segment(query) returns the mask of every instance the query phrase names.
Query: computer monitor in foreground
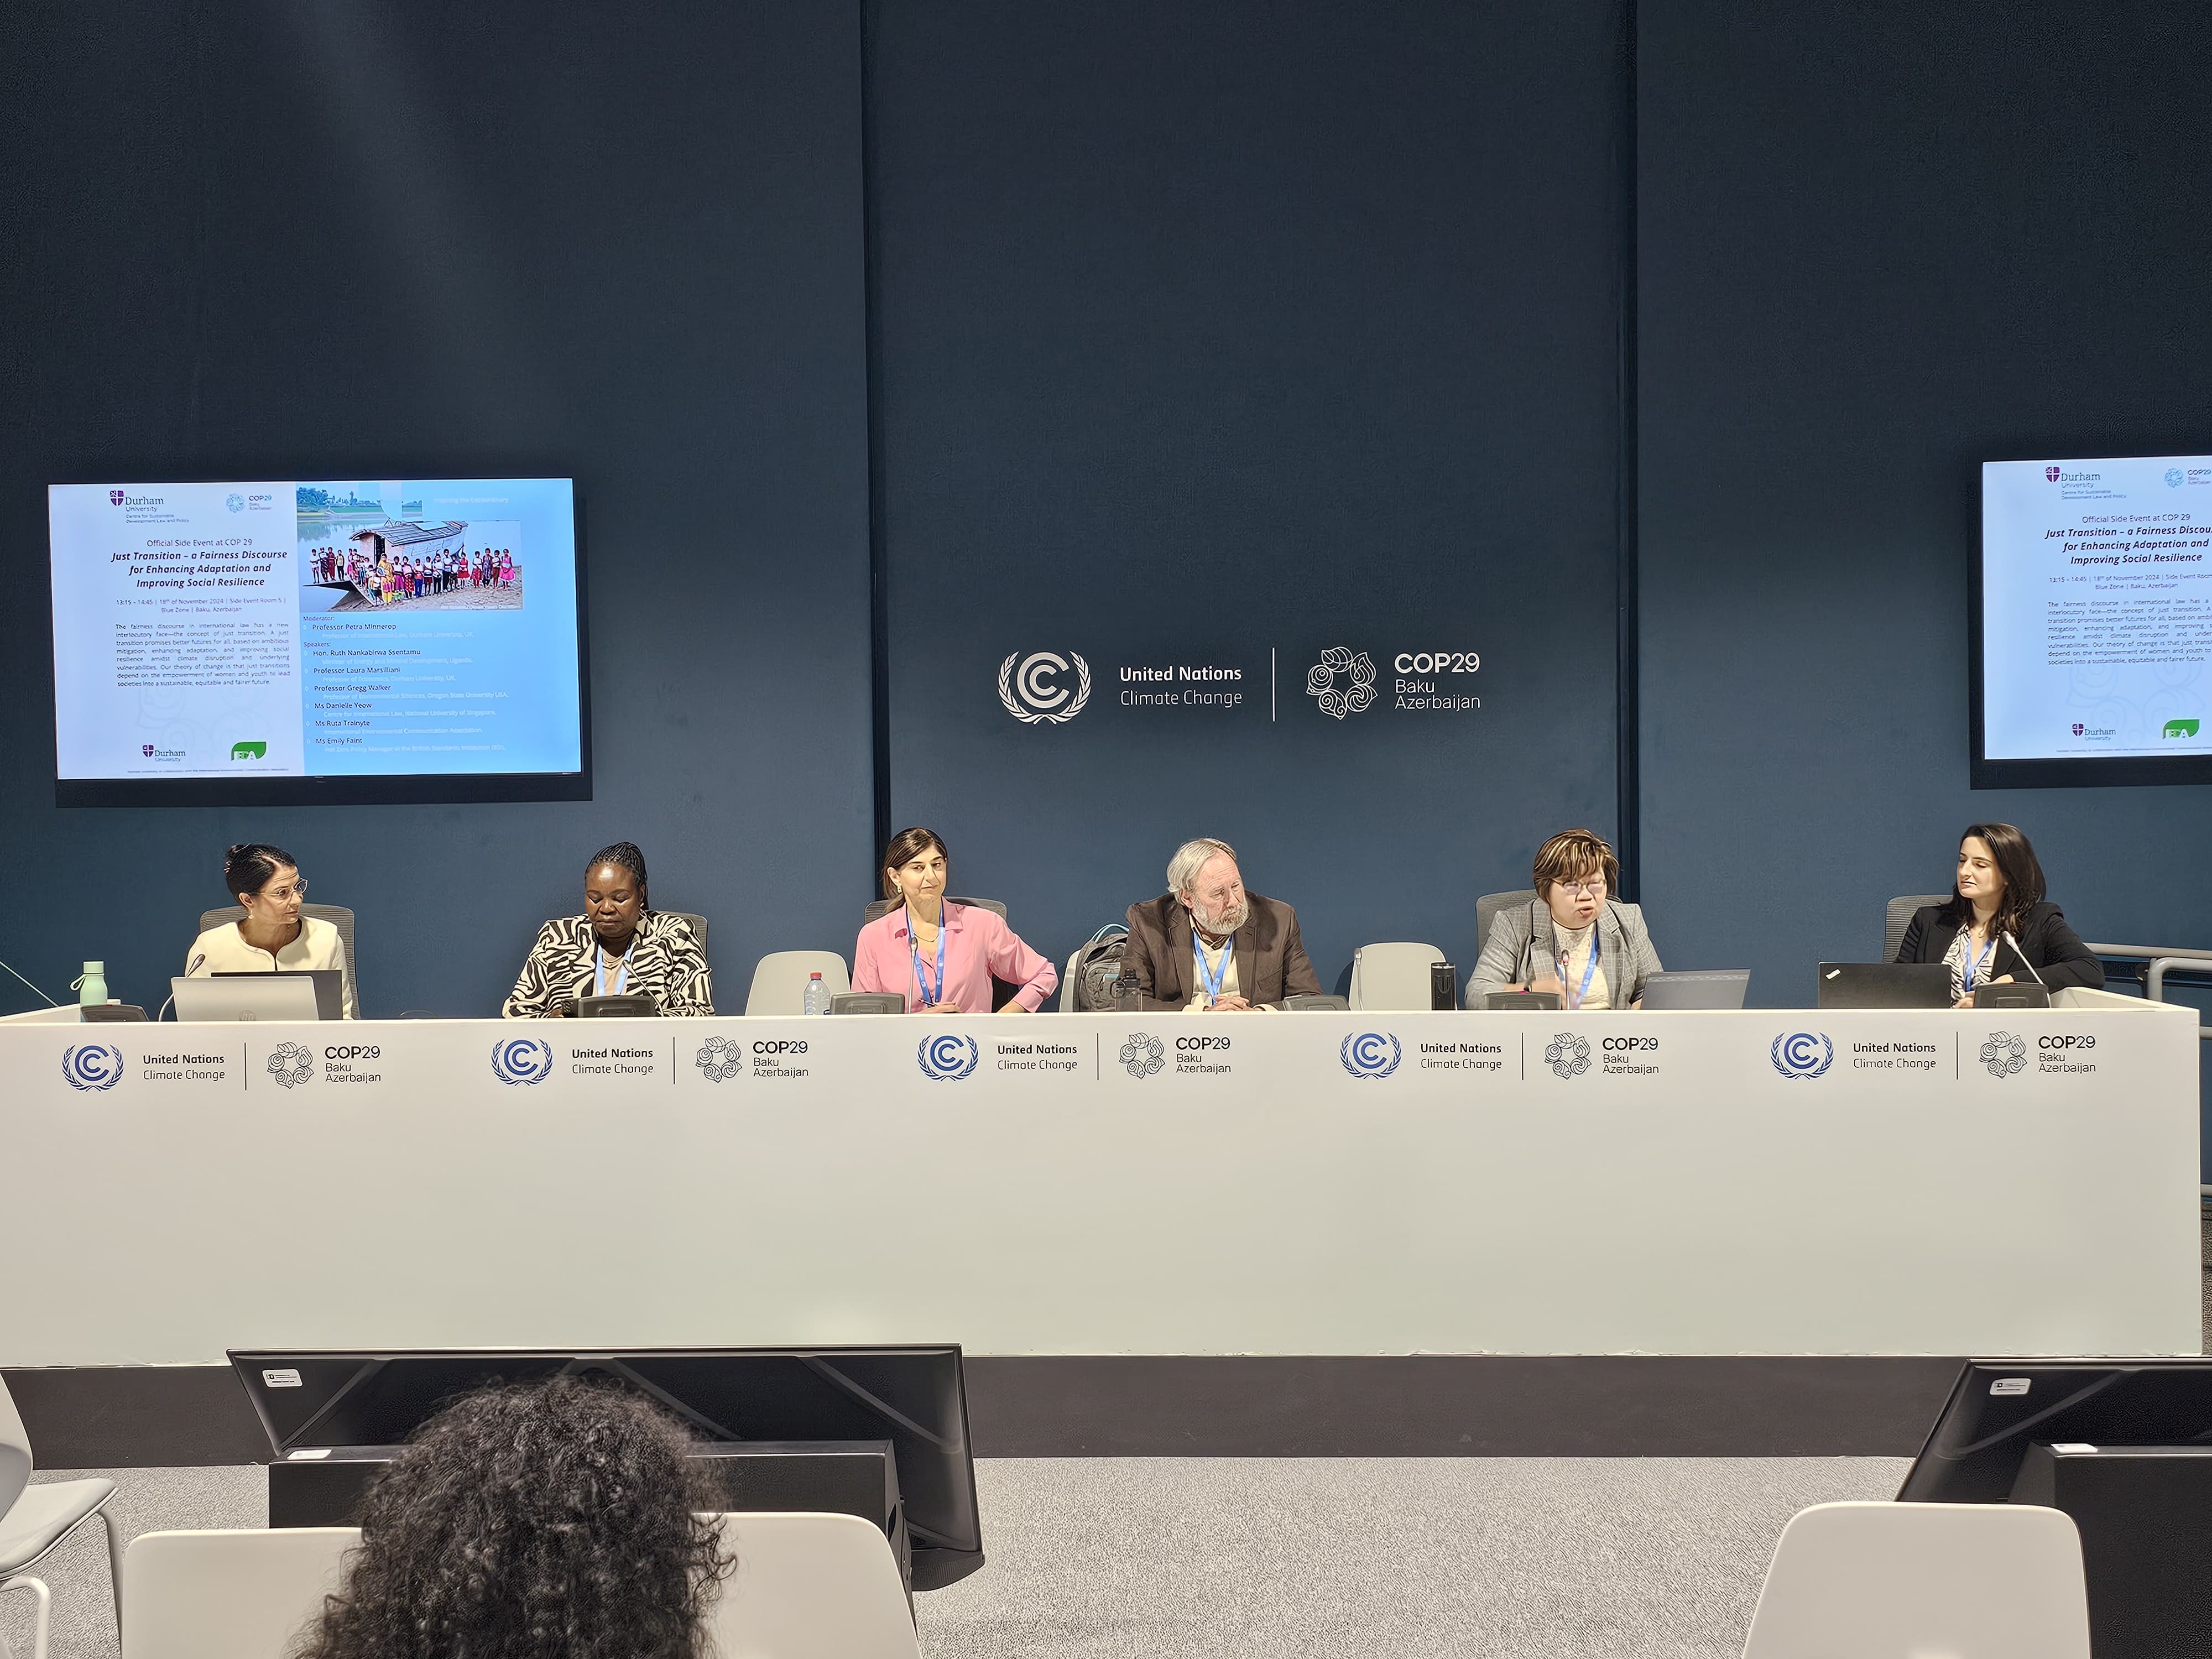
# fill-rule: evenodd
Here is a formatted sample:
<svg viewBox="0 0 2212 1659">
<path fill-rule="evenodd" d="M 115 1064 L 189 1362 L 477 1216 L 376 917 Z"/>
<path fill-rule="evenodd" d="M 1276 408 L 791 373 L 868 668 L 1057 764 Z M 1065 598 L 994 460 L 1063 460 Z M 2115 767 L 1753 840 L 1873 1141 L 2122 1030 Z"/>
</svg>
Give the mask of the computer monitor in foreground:
<svg viewBox="0 0 2212 1659">
<path fill-rule="evenodd" d="M 229 1354 L 280 1462 L 322 1449 L 398 1446 L 455 1398 L 485 1386 L 538 1381 L 564 1374 L 602 1378 L 652 1398 L 708 1443 L 890 1442 L 917 1590 L 953 1583 L 983 1563 L 959 1346 L 952 1345 L 805 1348 L 236 1352 Z"/>
<path fill-rule="evenodd" d="M 2212 1444 L 2212 1358 L 1977 1359 L 1968 1361 L 1898 1494 L 1899 1501 L 1999 1504 L 2009 1499 L 2029 1449 L 2037 1444 L 2182 1447 Z"/>
</svg>

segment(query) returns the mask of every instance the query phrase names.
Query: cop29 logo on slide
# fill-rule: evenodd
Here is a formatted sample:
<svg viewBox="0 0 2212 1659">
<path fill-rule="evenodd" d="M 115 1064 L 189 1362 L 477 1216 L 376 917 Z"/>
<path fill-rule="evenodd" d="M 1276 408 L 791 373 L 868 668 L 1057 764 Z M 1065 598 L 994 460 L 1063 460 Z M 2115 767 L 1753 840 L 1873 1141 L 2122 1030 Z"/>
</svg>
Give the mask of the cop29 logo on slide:
<svg viewBox="0 0 2212 1659">
<path fill-rule="evenodd" d="M 1378 1079 L 1390 1076 L 1400 1066 L 1402 1052 L 1398 1038 L 1388 1033 L 1370 1033 L 1348 1035 L 1340 1046 L 1340 1058 L 1346 1072 L 1356 1080 Z"/>
<path fill-rule="evenodd" d="M 532 1085 L 544 1082 L 553 1069 L 554 1054 L 550 1044 L 537 1038 L 505 1038 L 495 1043 L 491 1054 L 492 1071 L 501 1082 L 512 1085 Z"/>
<path fill-rule="evenodd" d="M 1816 1079 L 1828 1071 L 1833 1060 L 1833 1044 L 1824 1034 L 1801 1032 L 1778 1036 L 1771 1047 L 1771 1059 L 1777 1071 L 1788 1080 Z"/>
<path fill-rule="evenodd" d="M 1085 708 L 1092 686 L 1087 662 L 1079 653 L 1070 652 L 1065 656 L 1048 651 L 1023 655 L 1019 651 L 1009 654 L 1001 664 L 997 678 L 999 696 L 1008 714 L 1026 725 L 1058 724 L 1070 720 Z M 1071 672 L 1074 679 L 1072 686 L 1066 682 Z"/>
<path fill-rule="evenodd" d="M 917 1049 L 917 1060 L 925 1077 L 933 1081 L 956 1081 L 964 1079 L 975 1072 L 980 1060 L 980 1048 L 973 1038 L 952 1035 L 941 1035 L 924 1039 Z"/>
<path fill-rule="evenodd" d="M 70 1046 L 64 1050 L 61 1061 L 62 1075 L 71 1088 L 82 1091 L 103 1091 L 113 1088 L 123 1075 L 124 1060 L 119 1050 L 109 1045 L 90 1043 Z"/>
</svg>

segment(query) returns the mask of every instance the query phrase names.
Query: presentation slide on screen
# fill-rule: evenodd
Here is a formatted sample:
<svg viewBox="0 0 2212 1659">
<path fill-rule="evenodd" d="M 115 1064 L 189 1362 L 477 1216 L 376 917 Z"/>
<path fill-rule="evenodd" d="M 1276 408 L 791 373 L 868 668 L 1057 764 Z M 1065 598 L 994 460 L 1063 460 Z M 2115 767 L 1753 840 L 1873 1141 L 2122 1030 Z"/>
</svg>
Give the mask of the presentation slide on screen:
<svg viewBox="0 0 2212 1659">
<path fill-rule="evenodd" d="M 1983 665 L 1984 755 L 1991 760 L 2212 755 L 2212 711 L 2208 711 L 2206 665 L 2212 654 L 2212 456 L 1984 463 L 1983 484 Z"/>
<path fill-rule="evenodd" d="M 568 479 L 462 481 L 252 482 L 49 487 L 59 776 L 65 781 L 572 773 L 581 769 L 574 494 Z"/>
</svg>

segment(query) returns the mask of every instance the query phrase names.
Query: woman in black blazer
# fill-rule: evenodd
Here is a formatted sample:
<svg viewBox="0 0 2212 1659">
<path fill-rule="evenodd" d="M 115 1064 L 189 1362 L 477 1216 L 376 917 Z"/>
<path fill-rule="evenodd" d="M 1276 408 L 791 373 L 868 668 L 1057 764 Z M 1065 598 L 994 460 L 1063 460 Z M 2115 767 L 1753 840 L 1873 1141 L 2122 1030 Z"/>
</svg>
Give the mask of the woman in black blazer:
<svg viewBox="0 0 2212 1659">
<path fill-rule="evenodd" d="M 1955 1006 L 1970 1007 L 1975 987 L 2034 979 L 2053 990 L 2067 986 L 2101 988 L 2103 967 L 2064 920 L 2059 907 L 2045 900 L 2045 875 L 2031 845 L 2021 830 L 2004 823 L 1970 825 L 1962 836 L 1953 896 L 1946 904 L 1921 907 L 1911 921 L 1896 958 L 1899 963 L 1944 963 L 1949 966 Z"/>
</svg>

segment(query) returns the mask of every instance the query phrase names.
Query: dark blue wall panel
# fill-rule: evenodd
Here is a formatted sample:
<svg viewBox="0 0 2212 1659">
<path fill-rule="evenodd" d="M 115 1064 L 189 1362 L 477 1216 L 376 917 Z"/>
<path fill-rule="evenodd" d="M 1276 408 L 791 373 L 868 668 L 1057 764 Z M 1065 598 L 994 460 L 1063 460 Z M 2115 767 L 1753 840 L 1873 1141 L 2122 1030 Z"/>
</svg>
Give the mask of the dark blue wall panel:
<svg viewBox="0 0 2212 1659">
<path fill-rule="evenodd" d="M 55 990 L 82 957 L 104 957 L 115 994 L 158 1004 L 204 907 L 222 903 L 220 853 L 234 838 L 273 839 L 299 854 L 318 897 L 356 908 L 366 1011 L 493 1012 L 539 918 L 580 906 L 582 861 L 609 839 L 634 838 L 649 854 L 658 902 L 710 915 L 722 1006 L 736 1010 L 759 951 L 842 934 L 842 902 L 870 863 L 866 381 L 858 11 L 800 3 L 678 8 L 137 3 L 119 7 L 21 6 L 8 12 L 1 312 L 12 377 L 0 408 L 0 572 L 9 599 L 0 669 L 0 838 L 22 861 L 0 953 Z M 597 799 L 586 804 L 253 811 L 58 811 L 54 806 L 44 484 L 56 479 L 381 475 L 563 471 L 580 478 L 589 566 Z M 9 981 L 0 1008 L 31 1002 Z"/>
<path fill-rule="evenodd" d="M 2201 6 L 2132 4 L 2100 10 L 1974 3 L 1933 9 L 1899 3 L 1757 9 L 1649 3 L 1641 8 L 1641 531 L 1644 877 L 1656 939 L 1671 964 L 1753 966 L 1754 1002 L 1808 1005 L 1817 959 L 1874 957 L 1889 896 L 1948 889 L 1960 830 L 1978 817 L 2014 821 L 2032 836 L 2069 919 L 2096 941 L 2212 945 L 2212 892 L 2191 860 L 2212 829 L 2212 791 L 2193 787 L 1972 792 L 1968 784 L 1968 612 L 1978 534 L 1978 462 L 1985 458 L 2211 451 L 2212 222 L 2201 209 L 2212 142 L 2199 71 L 2212 32 Z"/>
<path fill-rule="evenodd" d="M 957 888 L 1007 899 L 1017 929 L 1054 957 L 1162 886 L 1166 857 L 1184 836 L 1211 832 L 1238 845 L 1250 885 L 1297 904 L 1325 982 L 1365 939 L 1425 939 L 1471 965 L 1476 895 L 1524 884 L 1535 842 L 1571 822 L 1613 828 L 1620 55 L 1618 9 L 1141 3 L 881 5 L 872 15 L 873 238 L 879 308 L 881 529 L 888 569 L 891 819 L 939 828 L 954 850 Z M 1065 725 L 1023 725 L 1000 705 L 1000 665 L 1041 650 L 1081 654 L 1094 675 L 1090 704 Z M 1127 707 L 1122 666 L 1233 666 L 1246 700 L 1236 708 Z M 1438 647 L 1480 653 L 1479 673 L 1437 678 L 1436 695 L 1483 697 L 1479 713 L 1397 708 L 1395 655 Z M 1306 675 L 1333 645 L 1369 653 L 1378 702 L 1338 720 L 1306 695 Z"/>
</svg>

